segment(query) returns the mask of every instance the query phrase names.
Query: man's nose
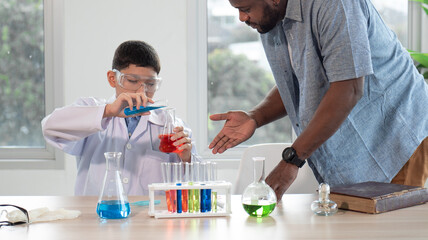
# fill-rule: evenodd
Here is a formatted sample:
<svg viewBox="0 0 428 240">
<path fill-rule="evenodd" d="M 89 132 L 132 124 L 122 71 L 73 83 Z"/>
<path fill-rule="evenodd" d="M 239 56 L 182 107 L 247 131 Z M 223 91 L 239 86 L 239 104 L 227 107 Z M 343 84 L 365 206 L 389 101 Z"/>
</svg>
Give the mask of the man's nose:
<svg viewBox="0 0 428 240">
<path fill-rule="evenodd" d="M 249 18 L 248 14 L 245 13 L 241 11 L 239 11 L 239 19 L 241 22 L 245 22 L 245 21 L 249 20 Z"/>
</svg>

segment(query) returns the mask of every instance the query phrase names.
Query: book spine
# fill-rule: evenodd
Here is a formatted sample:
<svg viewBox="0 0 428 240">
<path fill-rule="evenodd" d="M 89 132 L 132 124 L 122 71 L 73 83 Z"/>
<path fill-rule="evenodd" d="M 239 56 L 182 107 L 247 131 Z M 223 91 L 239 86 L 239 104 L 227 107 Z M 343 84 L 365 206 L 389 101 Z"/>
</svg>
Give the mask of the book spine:
<svg viewBox="0 0 428 240">
<path fill-rule="evenodd" d="M 428 189 L 416 189 L 413 191 L 409 191 L 403 192 L 396 194 L 392 194 L 385 197 L 376 201 L 376 206 L 375 213 L 380 213 L 394 210 L 412 206 L 422 204 L 428 201 Z"/>
</svg>

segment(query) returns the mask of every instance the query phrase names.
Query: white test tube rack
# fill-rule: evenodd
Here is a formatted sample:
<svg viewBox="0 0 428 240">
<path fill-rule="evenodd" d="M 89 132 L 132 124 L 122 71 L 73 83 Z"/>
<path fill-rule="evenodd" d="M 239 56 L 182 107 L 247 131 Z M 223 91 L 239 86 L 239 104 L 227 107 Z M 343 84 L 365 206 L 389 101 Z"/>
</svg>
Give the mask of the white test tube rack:
<svg viewBox="0 0 428 240">
<path fill-rule="evenodd" d="M 197 184 L 193 185 L 185 185 L 179 186 L 173 185 L 166 183 L 154 183 L 149 185 L 149 210 L 148 215 L 157 218 L 183 218 L 206 217 L 214 217 L 229 216 L 231 213 L 231 188 L 232 184 L 229 182 L 221 181 L 217 181 L 213 183 L 204 183 L 204 185 Z M 154 191 L 164 190 L 190 190 L 193 189 L 198 189 L 225 190 L 225 201 L 224 206 L 219 206 L 217 211 L 192 213 L 188 212 L 177 213 L 177 212 L 172 213 L 167 210 L 156 210 L 154 202 L 155 198 Z"/>
</svg>

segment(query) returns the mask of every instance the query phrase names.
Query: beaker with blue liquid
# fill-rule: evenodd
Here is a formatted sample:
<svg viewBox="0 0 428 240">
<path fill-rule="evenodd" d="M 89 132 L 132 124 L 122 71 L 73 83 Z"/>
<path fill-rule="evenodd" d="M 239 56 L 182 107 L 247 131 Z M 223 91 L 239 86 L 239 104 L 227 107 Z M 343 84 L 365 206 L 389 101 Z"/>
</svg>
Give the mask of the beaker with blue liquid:
<svg viewBox="0 0 428 240">
<path fill-rule="evenodd" d="M 124 191 L 123 186 L 121 179 L 120 166 L 121 152 L 108 152 L 104 153 L 106 160 L 106 170 L 103 185 L 100 193 L 96 211 L 100 218 L 111 219 L 116 219 L 127 218 L 131 212 L 130 207 L 127 196 Z"/>
</svg>

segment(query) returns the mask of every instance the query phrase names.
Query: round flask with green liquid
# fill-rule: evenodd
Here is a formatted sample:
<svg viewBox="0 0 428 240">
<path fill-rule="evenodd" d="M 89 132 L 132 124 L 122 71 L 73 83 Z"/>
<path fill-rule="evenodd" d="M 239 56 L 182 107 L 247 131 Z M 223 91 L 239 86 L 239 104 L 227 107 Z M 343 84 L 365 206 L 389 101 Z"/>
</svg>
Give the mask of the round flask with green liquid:
<svg viewBox="0 0 428 240">
<path fill-rule="evenodd" d="M 275 209 L 277 200 L 276 196 L 272 188 L 268 185 L 265 182 L 264 168 L 265 168 L 265 157 L 253 157 L 254 167 L 254 182 L 247 186 L 243 193 L 241 201 L 244 209 L 250 216 L 257 217 L 266 217 Z"/>
</svg>

